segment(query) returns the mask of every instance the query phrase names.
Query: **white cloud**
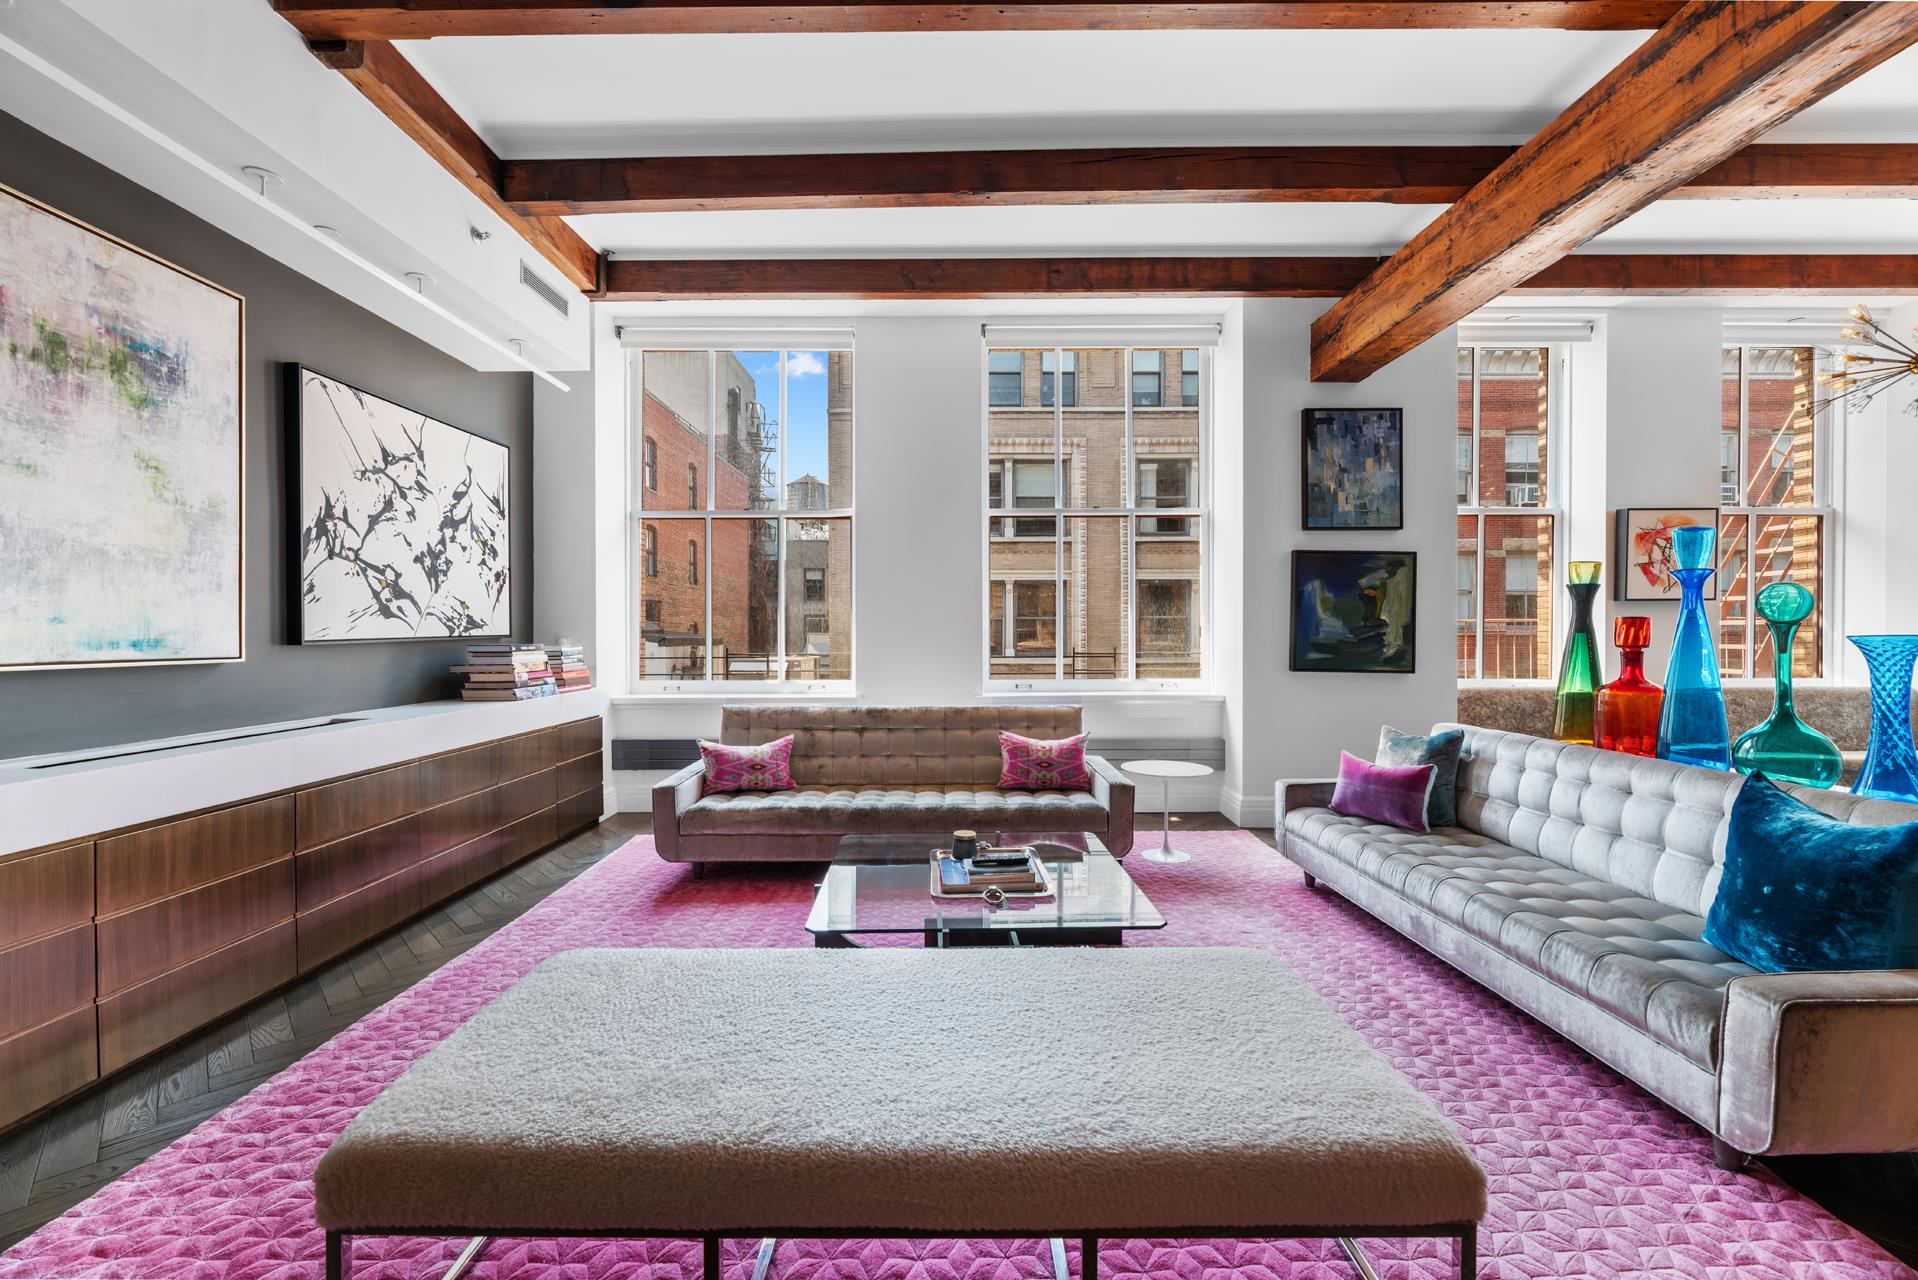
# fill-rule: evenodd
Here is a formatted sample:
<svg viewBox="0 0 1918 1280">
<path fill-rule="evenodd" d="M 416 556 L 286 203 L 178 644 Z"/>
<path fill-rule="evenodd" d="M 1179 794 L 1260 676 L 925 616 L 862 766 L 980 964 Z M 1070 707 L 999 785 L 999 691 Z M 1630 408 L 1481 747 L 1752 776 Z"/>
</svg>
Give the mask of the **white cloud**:
<svg viewBox="0 0 1918 1280">
<path fill-rule="evenodd" d="M 819 353 L 807 351 L 790 352 L 787 359 L 787 369 L 790 377 L 795 379 L 826 374 L 826 366 Z"/>
</svg>

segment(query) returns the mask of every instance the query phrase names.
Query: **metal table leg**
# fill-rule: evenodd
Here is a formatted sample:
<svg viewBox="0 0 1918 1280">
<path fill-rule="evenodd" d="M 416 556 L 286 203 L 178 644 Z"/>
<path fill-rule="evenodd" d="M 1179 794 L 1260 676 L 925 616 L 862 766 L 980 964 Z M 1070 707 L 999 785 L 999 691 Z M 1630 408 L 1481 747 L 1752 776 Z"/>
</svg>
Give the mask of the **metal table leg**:
<svg viewBox="0 0 1918 1280">
<path fill-rule="evenodd" d="M 755 1262 L 753 1280 L 767 1280 L 776 1244 L 776 1238 L 768 1237 L 762 1239 Z"/>
<path fill-rule="evenodd" d="M 471 1238 L 461 1252 L 443 1275 L 440 1280 L 459 1280 L 478 1259 L 493 1237 L 481 1235 Z"/>
<path fill-rule="evenodd" d="M 1338 1243 L 1353 1265 L 1362 1280 L 1379 1280 L 1378 1275 L 1355 1240 L 1347 1237 L 1338 1237 Z"/>
</svg>

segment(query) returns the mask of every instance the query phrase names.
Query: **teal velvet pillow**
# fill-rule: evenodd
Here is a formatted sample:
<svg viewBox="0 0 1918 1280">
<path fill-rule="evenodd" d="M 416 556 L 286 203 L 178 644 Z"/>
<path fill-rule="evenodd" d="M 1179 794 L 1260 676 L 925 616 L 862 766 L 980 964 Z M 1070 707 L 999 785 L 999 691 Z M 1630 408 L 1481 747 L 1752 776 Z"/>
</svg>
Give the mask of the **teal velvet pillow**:
<svg viewBox="0 0 1918 1280">
<path fill-rule="evenodd" d="M 1386 725 L 1381 731 L 1374 762 L 1379 765 L 1400 767 L 1430 764 L 1436 768 L 1427 809 L 1427 823 L 1432 827 L 1457 825 L 1456 776 L 1463 744 L 1463 730 L 1449 729 L 1426 735 L 1408 734 Z"/>
<path fill-rule="evenodd" d="M 1857 826 L 1826 816 L 1782 791 L 1761 773 L 1754 773 L 1741 788 L 1731 811 L 1722 877 L 1702 935 L 1706 941 L 1734 958 L 1766 972 L 1918 968 L 1918 822 L 1886 827 Z"/>
</svg>

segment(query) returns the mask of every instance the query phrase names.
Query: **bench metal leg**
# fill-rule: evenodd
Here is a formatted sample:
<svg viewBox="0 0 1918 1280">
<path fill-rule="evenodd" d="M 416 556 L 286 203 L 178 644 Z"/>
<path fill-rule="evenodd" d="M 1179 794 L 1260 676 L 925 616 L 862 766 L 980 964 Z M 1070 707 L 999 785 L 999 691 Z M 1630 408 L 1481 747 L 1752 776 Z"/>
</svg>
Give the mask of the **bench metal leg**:
<svg viewBox="0 0 1918 1280">
<path fill-rule="evenodd" d="M 1477 1259 L 1477 1224 L 1469 1224 L 1461 1233 L 1459 1246 L 1460 1254 L 1460 1280 L 1476 1280 L 1478 1270 Z"/>
<path fill-rule="evenodd" d="M 1338 1243 L 1362 1280 L 1379 1280 L 1379 1277 L 1355 1239 L 1347 1237 L 1338 1237 Z"/>
<path fill-rule="evenodd" d="M 703 1248 L 703 1280 L 721 1280 L 720 1238 L 715 1235 L 709 1235 L 702 1238 Z"/>
<path fill-rule="evenodd" d="M 325 1260 L 326 1280 L 345 1280 L 350 1266 L 350 1246 L 344 1233 L 328 1229 L 325 1239 Z"/>
<path fill-rule="evenodd" d="M 1081 1239 L 1082 1253 L 1082 1263 L 1081 1268 L 1082 1280 L 1098 1280 L 1099 1264 L 1099 1245 L 1098 1238 L 1088 1236 Z"/>
<path fill-rule="evenodd" d="M 482 1235 L 472 1237 L 443 1275 L 440 1280 L 460 1280 L 480 1256 L 490 1243 L 492 1237 Z"/>
</svg>

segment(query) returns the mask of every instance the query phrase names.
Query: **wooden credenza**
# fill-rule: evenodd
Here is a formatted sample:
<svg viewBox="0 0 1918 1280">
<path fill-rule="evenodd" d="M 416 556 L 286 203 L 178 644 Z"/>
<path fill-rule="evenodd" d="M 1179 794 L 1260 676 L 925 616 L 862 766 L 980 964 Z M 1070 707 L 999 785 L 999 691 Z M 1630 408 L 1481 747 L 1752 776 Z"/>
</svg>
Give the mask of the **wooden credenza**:
<svg viewBox="0 0 1918 1280">
<path fill-rule="evenodd" d="M 0 856 L 0 1129 L 134 1062 L 598 820 L 603 804 L 602 720 L 593 717 L 48 848 Z"/>
</svg>

